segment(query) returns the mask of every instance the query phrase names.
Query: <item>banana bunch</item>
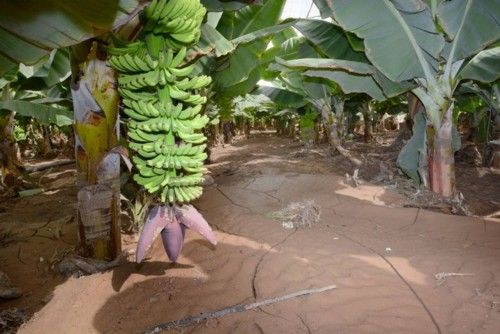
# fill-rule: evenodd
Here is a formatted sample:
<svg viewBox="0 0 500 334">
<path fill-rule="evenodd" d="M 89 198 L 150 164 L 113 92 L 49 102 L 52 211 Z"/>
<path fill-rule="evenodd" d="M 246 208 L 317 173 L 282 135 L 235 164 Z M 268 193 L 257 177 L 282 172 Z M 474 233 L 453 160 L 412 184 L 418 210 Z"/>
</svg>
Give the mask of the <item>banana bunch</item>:
<svg viewBox="0 0 500 334">
<path fill-rule="evenodd" d="M 184 65 L 188 47 L 197 42 L 200 35 L 200 26 L 206 11 L 199 0 L 153 0 L 143 13 L 144 27 L 140 40 L 111 49 L 109 63 L 118 73 L 118 89 L 122 99 L 124 113 L 129 117 L 128 126 L 129 147 L 136 153 L 132 160 L 138 172 L 133 179 L 150 192 L 159 196 L 162 202 L 173 206 L 177 203 L 187 203 L 199 197 L 202 192 L 201 184 L 205 171 L 204 162 L 207 157 L 206 153 L 205 136 L 199 131 L 209 123 L 208 116 L 200 114 L 206 101 L 199 90 L 211 84 L 210 76 L 191 76 L 195 65 Z"/>
<path fill-rule="evenodd" d="M 180 48 L 186 45 L 191 45 L 197 42 L 201 34 L 200 27 L 202 21 L 206 13 L 206 9 L 200 4 L 199 0 L 172 0 L 168 1 L 160 0 L 153 0 L 149 6 L 144 11 L 144 15 L 148 21 L 144 28 L 145 31 L 152 32 L 159 35 L 166 35 L 165 44 L 171 48 Z"/>
</svg>

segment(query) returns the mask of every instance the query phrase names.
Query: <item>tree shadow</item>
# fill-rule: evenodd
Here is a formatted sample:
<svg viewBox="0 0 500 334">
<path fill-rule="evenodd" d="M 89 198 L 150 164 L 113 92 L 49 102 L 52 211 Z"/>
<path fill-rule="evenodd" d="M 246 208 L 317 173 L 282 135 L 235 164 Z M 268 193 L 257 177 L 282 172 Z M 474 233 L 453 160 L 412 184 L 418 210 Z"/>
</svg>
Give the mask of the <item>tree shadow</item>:
<svg viewBox="0 0 500 334">
<path fill-rule="evenodd" d="M 163 276 L 168 270 L 175 269 L 190 269 L 194 266 L 178 263 L 172 263 L 157 261 L 149 262 L 147 258 L 145 261 L 139 264 L 134 262 L 128 262 L 121 265 L 112 271 L 112 284 L 114 291 L 119 292 L 123 285 L 132 274 L 138 274 L 144 276 Z"/>
<path fill-rule="evenodd" d="M 247 304 L 255 301 L 251 284 L 256 268 L 260 268 L 258 284 L 258 300 L 284 295 L 307 288 L 316 288 L 338 283 L 339 289 L 329 292 L 278 303 L 254 312 L 238 313 L 208 322 L 202 322 L 189 327 L 186 332 L 226 333 L 238 332 L 245 333 L 255 332 L 258 327 L 269 333 L 299 333 L 336 328 L 338 320 L 328 311 L 334 308 L 341 319 L 348 319 L 345 325 L 359 317 L 368 317 L 374 322 L 379 321 L 384 322 L 385 317 L 392 317 L 387 329 L 391 326 L 401 329 L 421 323 L 429 326 L 430 320 L 418 301 L 388 266 L 375 254 L 345 240 L 341 251 L 336 252 L 335 257 L 343 258 L 329 261 L 328 265 L 317 263 L 318 254 L 312 254 L 311 263 L 306 255 L 298 257 L 297 243 L 292 240 L 288 245 L 273 254 L 241 245 L 237 246 L 219 242 L 216 253 L 225 255 L 218 264 L 215 254 L 207 254 L 200 250 L 198 241 L 191 241 L 186 245 L 192 261 L 200 265 L 199 271 L 209 273 L 207 278 L 187 277 L 183 274 L 148 278 L 134 284 L 108 299 L 95 315 L 93 325 L 98 333 L 139 333 L 159 324 L 209 312 L 240 304 Z M 154 276 L 164 269 L 173 269 L 169 264 L 162 264 L 152 261 L 149 271 Z M 412 311 L 394 315 L 393 305 L 404 305 Z M 366 294 L 370 296 L 363 304 L 359 304 L 359 294 Z M 272 261 L 261 266 L 260 258 Z M 230 275 L 231 270 L 238 271 L 238 275 Z M 308 242 L 306 249 L 314 246 Z M 301 238 L 297 233 L 297 241 Z M 226 266 L 225 271 L 220 265 Z"/>
</svg>

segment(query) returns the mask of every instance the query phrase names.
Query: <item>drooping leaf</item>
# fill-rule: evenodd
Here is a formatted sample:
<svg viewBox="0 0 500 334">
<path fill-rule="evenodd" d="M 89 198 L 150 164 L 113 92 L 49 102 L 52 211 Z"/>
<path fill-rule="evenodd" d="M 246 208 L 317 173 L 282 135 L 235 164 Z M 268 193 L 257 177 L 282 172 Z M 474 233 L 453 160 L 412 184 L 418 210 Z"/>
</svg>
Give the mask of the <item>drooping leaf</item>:
<svg viewBox="0 0 500 334">
<path fill-rule="evenodd" d="M 419 0 L 383 0 L 377 1 L 355 0 L 331 0 L 334 20 L 345 30 L 353 33 L 364 40 L 366 55 L 372 64 L 393 81 L 404 81 L 416 78 L 425 78 L 432 82 L 434 75 L 434 67 L 444 44 L 444 39 L 437 31 L 430 10 L 426 4 Z"/>
<path fill-rule="evenodd" d="M 49 54 L 51 50 L 75 44 L 110 30 L 127 22 L 130 16 L 136 14 L 136 10 L 142 6 L 138 0 L 112 0 L 108 1 L 96 0 L 56 0 L 48 1 L 28 0 L 20 1 L 0 0 L 0 75 L 20 63 L 28 65 L 34 64 L 41 58 Z"/>
<path fill-rule="evenodd" d="M 201 35 L 200 40 L 195 46 L 196 50 L 205 54 L 214 53 L 216 57 L 219 57 L 227 54 L 231 52 L 235 49 L 235 45 L 229 41 L 223 36 L 213 27 L 207 24 L 203 24 L 201 28 Z"/>
<path fill-rule="evenodd" d="M 261 94 L 265 95 L 271 99 L 275 104 L 281 107 L 292 108 L 296 108 L 303 107 L 307 103 L 302 95 L 298 94 L 286 89 L 278 87 L 268 86 L 260 86 L 255 92 L 255 94 Z"/>
<path fill-rule="evenodd" d="M 254 42 L 239 46 L 230 56 L 226 63 L 227 66 L 214 74 L 213 77 L 214 82 L 213 86 L 217 92 L 225 94 L 232 94 L 229 96 L 243 95 L 251 91 L 260 78 L 260 59 L 269 42 L 269 36 L 268 39 L 255 40 Z M 234 12 L 224 12 L 217 29 L 222 35 L 231 40 L 243 35 L 271 26 L 275 25 L 279 19 L 286 0 L 264 0 L 262 6 L 248 6 Z"/>
<path fill-rule="evenodd" d="M 302 19 L 296 22 L 294 26 L 323 56 L 328 58 L 364 62 L 368 62 L 368 61 L 364 53 L 355 50 L 350 42 L 347 34 L 340 28 L 329 22 L 321 20 L 306 19 Z M 355 36 L 350 39 L 360 42 L 360 40 Z"/>
<path fill-rule="evenodd" d="M 302 37 L 292 37 L 281 44 L 268 49 L 265 52 L 262 56 L 261 61 L 264 64 L 268 64 L 274 62 L 276 57 L 286 60 L 294 59 L 298 58 L 299 54 L 299 50 L 301 46 L 307 41 Z"/>
<path fill-rule="evenodd" d="M 5 109 L 16 112 L 19 115 L 27 117 L 32 117 L 42 124 L 54 124 L 58 126 L 67 126 L 73 124 L 73 111 L 64 108 L 54 107 L 49 105 L 22 100 L 9 100 L 5 101 L 0 101 L 0 109 Z"/>
<path fill-rule="evenodd" d="M 324 57 L 364 62 L 369 62 L 363 52 L 364 48 L 358 44 L 363 42 L 353 34 L 347 34 L 339 27 L 329 22 L 320 20 L 310 19 L 290 19 L 284 21 L 277 25 L 272 26 L 249 33 L 233 39 L 234 44 L 242 44 L 252 42 L 260 38 L 280 33 L 288 30 L 292 27 L 298 30 L 302 36 L 308 40 Z"/>
<path fill-rule="evenodd" d="M 51 52 L 50 63 L 45 64 L 42 69 L 46 73 L 42 78 L 47 87 L 51 87 L 67 79 L 71 75 L 71 71 L 69 55 L 68 51 L 64 49 L 59 49 Z M 41 76 L 40 71 L 34 75 L 37 76 Z"/>
<path fill-rule="evenodd" d="M 386 98 L 381 88 L 377 84 L 377 83 L 371 75 L 355 75 L 345 72 L 339 71 L 313 70 L 304 71 L 304 76 L 321 78 L 333 81 L 340 86 L 342 90 L 345 94 L 356 93 L 364 93 L 379 101 L 385 100 Z"/>
<path fill-rule="evenodd" d="M 470 79 L 478 81 L 487 83 L 497 81 L 500 77 L 500 46 L 478 52 L 478 54 L 469 61 L 459 73 L 458 75 L 461 80 L 465 80 Z"/>
<path fill-rule="evenodd" d="M 374 73 L 375 69 L 369 64 L 346 60 L 335 59 L 313 58 L 296 59 L 294 60 L 284 61 L 278 58 L 276 59 L 278 63 L 288 67 L 299 69 L 309 69 L 340 70 L 347 72 L 352 73 L 363 75 L 369 75 Z"/>
<path fill-rule="evenodd" d="M 473 0 L 462 0 L 460 1 L 442 1 L 439 5 L 437 12 L 437 17 L 448 38 L 452 41 L 450 53 L 447 58 L 451 62 L 458 60 L 463 59 L 475 54 L 494 42 L 500 40 L 500 2 L 493 0 L 489 1 Z"/>
<path fill-rule="evenodd" d="M 415 82 L 411 81 L 407 81 L 397 82 L 392 81 L 383 74 L 380 71 L 376 70 L 373 77 L 382 90 L 385 96 L 389 98 L 397 96 L 402 94 L 412 89 L 416 86 Z"/>
<path fill-rule="evenodd" d="M 263 37 L 267 37 L 284 31 L 290 27 L 295 25 L 298 20 L 291 20 L 286 22 L 268 27 L 251 32 L 240 36 L 233 39 L 233 43 L 238 44 L 244 44 L 252 42 Z"/>
<path fill-rule="evenodd" d="M 414 116 L 413 135 L 400 152 L 397 159 L 397 164 L 405 174 L 418 183 L 420 183 L 421 179 L 418 171 L 419 167 L 419 161 L 421 153 L 425 150 L 426 140 L 425 142 L 426 128 L 426 121 L 423 114 L 420 112 Z"/>
<path fill-rule="evenodd" d="M 323 19 L 325 18 L 332 17 L 333 15 L 333 2 L 330 0 L 313 0 L 314 3 L 317 7 Z"/>
<path fill-rule="evenodd" d="M 249 33 L 272 26 L 278 21 L 284 6 L 284 0 L 263 0 L 263 4 L 247 6 L 237 11 L 224 13 L 216 29 L 229 40 L 231 40 Z"/>
</svg>

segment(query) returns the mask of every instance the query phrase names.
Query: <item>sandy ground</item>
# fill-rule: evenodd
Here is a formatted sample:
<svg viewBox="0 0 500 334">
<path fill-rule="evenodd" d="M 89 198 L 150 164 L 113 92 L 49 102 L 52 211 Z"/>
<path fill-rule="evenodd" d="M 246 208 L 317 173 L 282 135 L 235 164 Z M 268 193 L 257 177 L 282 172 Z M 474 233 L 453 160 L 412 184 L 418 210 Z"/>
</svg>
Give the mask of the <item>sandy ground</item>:
<svg viewBox="0 0 500 334">
<path fill-rule="evenodd" d="M 401 208 L 404 198 L 382 187 L 366 183 L 356 188 L 347 185 L 344 178 L 334 174 L 330 158 L 316 153 L 303 153 L 300 146 L 286 139 L 260 136 L 216 151 L 211 169 L 216 184 L 208 188 L 196 205 L 216 231 L 219 244 L 214 248 L 189 230 L 183 252 L 177 264 L 169 264 L 160 242 L 156 242 L 146 262 L 140 265 L 129 262 L 114 270 L 78 279 L 71 278 L 64 282 L 48 270 L 47 259 L 41 262 L 35 249 L 23 254 L 22 243 L 9 244 L 0 256 L 3 270 L 30 295 L 2 306 L 30 307 L 34 310 L 41 308 L 41 293 L 45 305 L 20 329 L 19 333 L 139 333 L 158 324 L 242 303 L 248 303 L 305 289 L 336 284 L 336 289 L 206 321 L 190 327 L 169 331 L 179 333 L 500 333 L 500 225 L 498 221 L 447 215 L 415 208 Z M 54 203 L 54 197 L 35 196 L 31 204 L 54 213 L 53 223 L 63 229 L 62 238 L 40 237 L 40 252 L 50 254 L 60 242 L 60 252 L 74 242 L 71 219 L 73 189 L 62 189 L 67 192 L 67 203 Z M 312 199 L 321 209 L 321 221 L 311 228 L 287 229 L 269 218 L 269 213 L 281 209 L 290 203 Z M 23 212 L 23 201 L 11 204 L 0 217 L 5 220 Z M 29 287 L 25 287 L 20 272 L 24 275 L 45 275 L 46 282 L 38 280 Z M 30 265 L 15 265 L 5 259 L 16 255 L 21 245 L 21 258 Z M 440 273 L 470 274 L 437 280 L 435 275 Z M 124 247 L 134 248 L 133 243 L 125 243 Z"/>
</svg>

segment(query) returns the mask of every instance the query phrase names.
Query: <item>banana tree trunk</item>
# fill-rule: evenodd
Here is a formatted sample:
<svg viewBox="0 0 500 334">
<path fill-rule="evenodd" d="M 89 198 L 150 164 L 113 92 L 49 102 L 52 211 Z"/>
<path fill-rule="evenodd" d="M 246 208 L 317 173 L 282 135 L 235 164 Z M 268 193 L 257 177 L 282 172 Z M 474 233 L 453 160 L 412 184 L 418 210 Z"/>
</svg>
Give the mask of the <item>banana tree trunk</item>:
<svg viewBox="0 0 500 334">
<path fill-rule="evenodd" d="M 6 181 L 10 176 L 14 177 L 13 183 L 17 177 L 20 176 L 22 167 L 21 157 L 19 147 L 15 139 L 14 130 L 14 121 L 15 113 L 7 110 L 0 110 L 0 184 L 11 183 Z M 2 100 L 6 100 L 9 99 L 10 90 L 8 86 L 5 86 L 3 92 Z"/>
<path fill-rule="evenodd" d="M 370 142 L 373 138 L 373 112 L 369 103 L 370 102 L 366 102 L 362 104 L 361 110 L 363 115 L 364 125 L 364 142 L 366 143 Z"/>
<path fill-rule="evenodd" d="M 431 124 L 427 129 L 427 152 L 429 175 L 429 185 L 431 190 L 445 197 L 450 197 L 454 195 L 455 191 L 455 174 L 454 153 L 452 131 L 453 126 L 452 119 L 453 102 L 445 113 L 440 127 L 436 130 Z"/>
<path fill-rule="evenodd" d="M 352 156 L 349 151 L 342 146 L 342 140 L 339 134 L 339 126 L 338 115 L 343 115 L 344 101 L 338 99 L 335 103 L 336 113 L 334 114 L 331 109 L 331 105 L 325 104 L 320 108 L 323 125 L 328 138 L 329 144 L 333 154 L 336 150 L 338 152 L 346 158 L 350 160 L 353 165 L 358 167 L 362 165 L 362 162 L 358 159 Z"/>
<path fill-rule="evenodd" d="M 345 102 L 339 99 L 335 99 L 334 101 L 336 112 L 334 113 L 330 104 L 329 104 L 324 101 L 319 101 L 315 105 L 318 110 L 320 110 L 322 122 L 330 145 L 333 150 L 338 149 L 341 145 L 341 139 L 339 135 L 339 124 L 338 115 L 343 114 L 344 103 Z"/>
<path fill-rule="evenodd" d="M 322 129 L 321 125 L 321 121 L 317 120 L 315 123 L 314 127 L 315 135 L 314 142 L 317 146 L 318 145 L 321 143 L 321 131 Z"/>
<path fill-rule="evenodd" d="M 245 137 L 247 140 L 250 136 L 251 132 L 251 120 L 249 119 L 245 119 L 244 128 Z"/>
<path fill-rule="evenodd" d="M 231 121 L 225 121 L 221 122 L 222 124 L 222 131 L 224 139 L 223 140 L 224 143 L 229 144 L 233 141 L 232 140 L 236 133 L 235 132 L 235 126 L 234 122 L 230 120 Z"/>
<path fill-rule="evenodd" d="M 83 256 L 106 260 L 111 260 L 118 256 L 121 251 L 120 222 L 120 155 L 111 151 L 118 144 L 119 130 L 119 100 L 114 71 L 106 65 L 106 57 L 99 43 L 94 41 L 89 49 L 77 48 L 73 49 L 73 73 L 71 90 L 73 99 L 75 123 L 75 146 L 77 166 L 78 206 L 77 214 L 79 234 L 80 249 Z"/>
</svg>

